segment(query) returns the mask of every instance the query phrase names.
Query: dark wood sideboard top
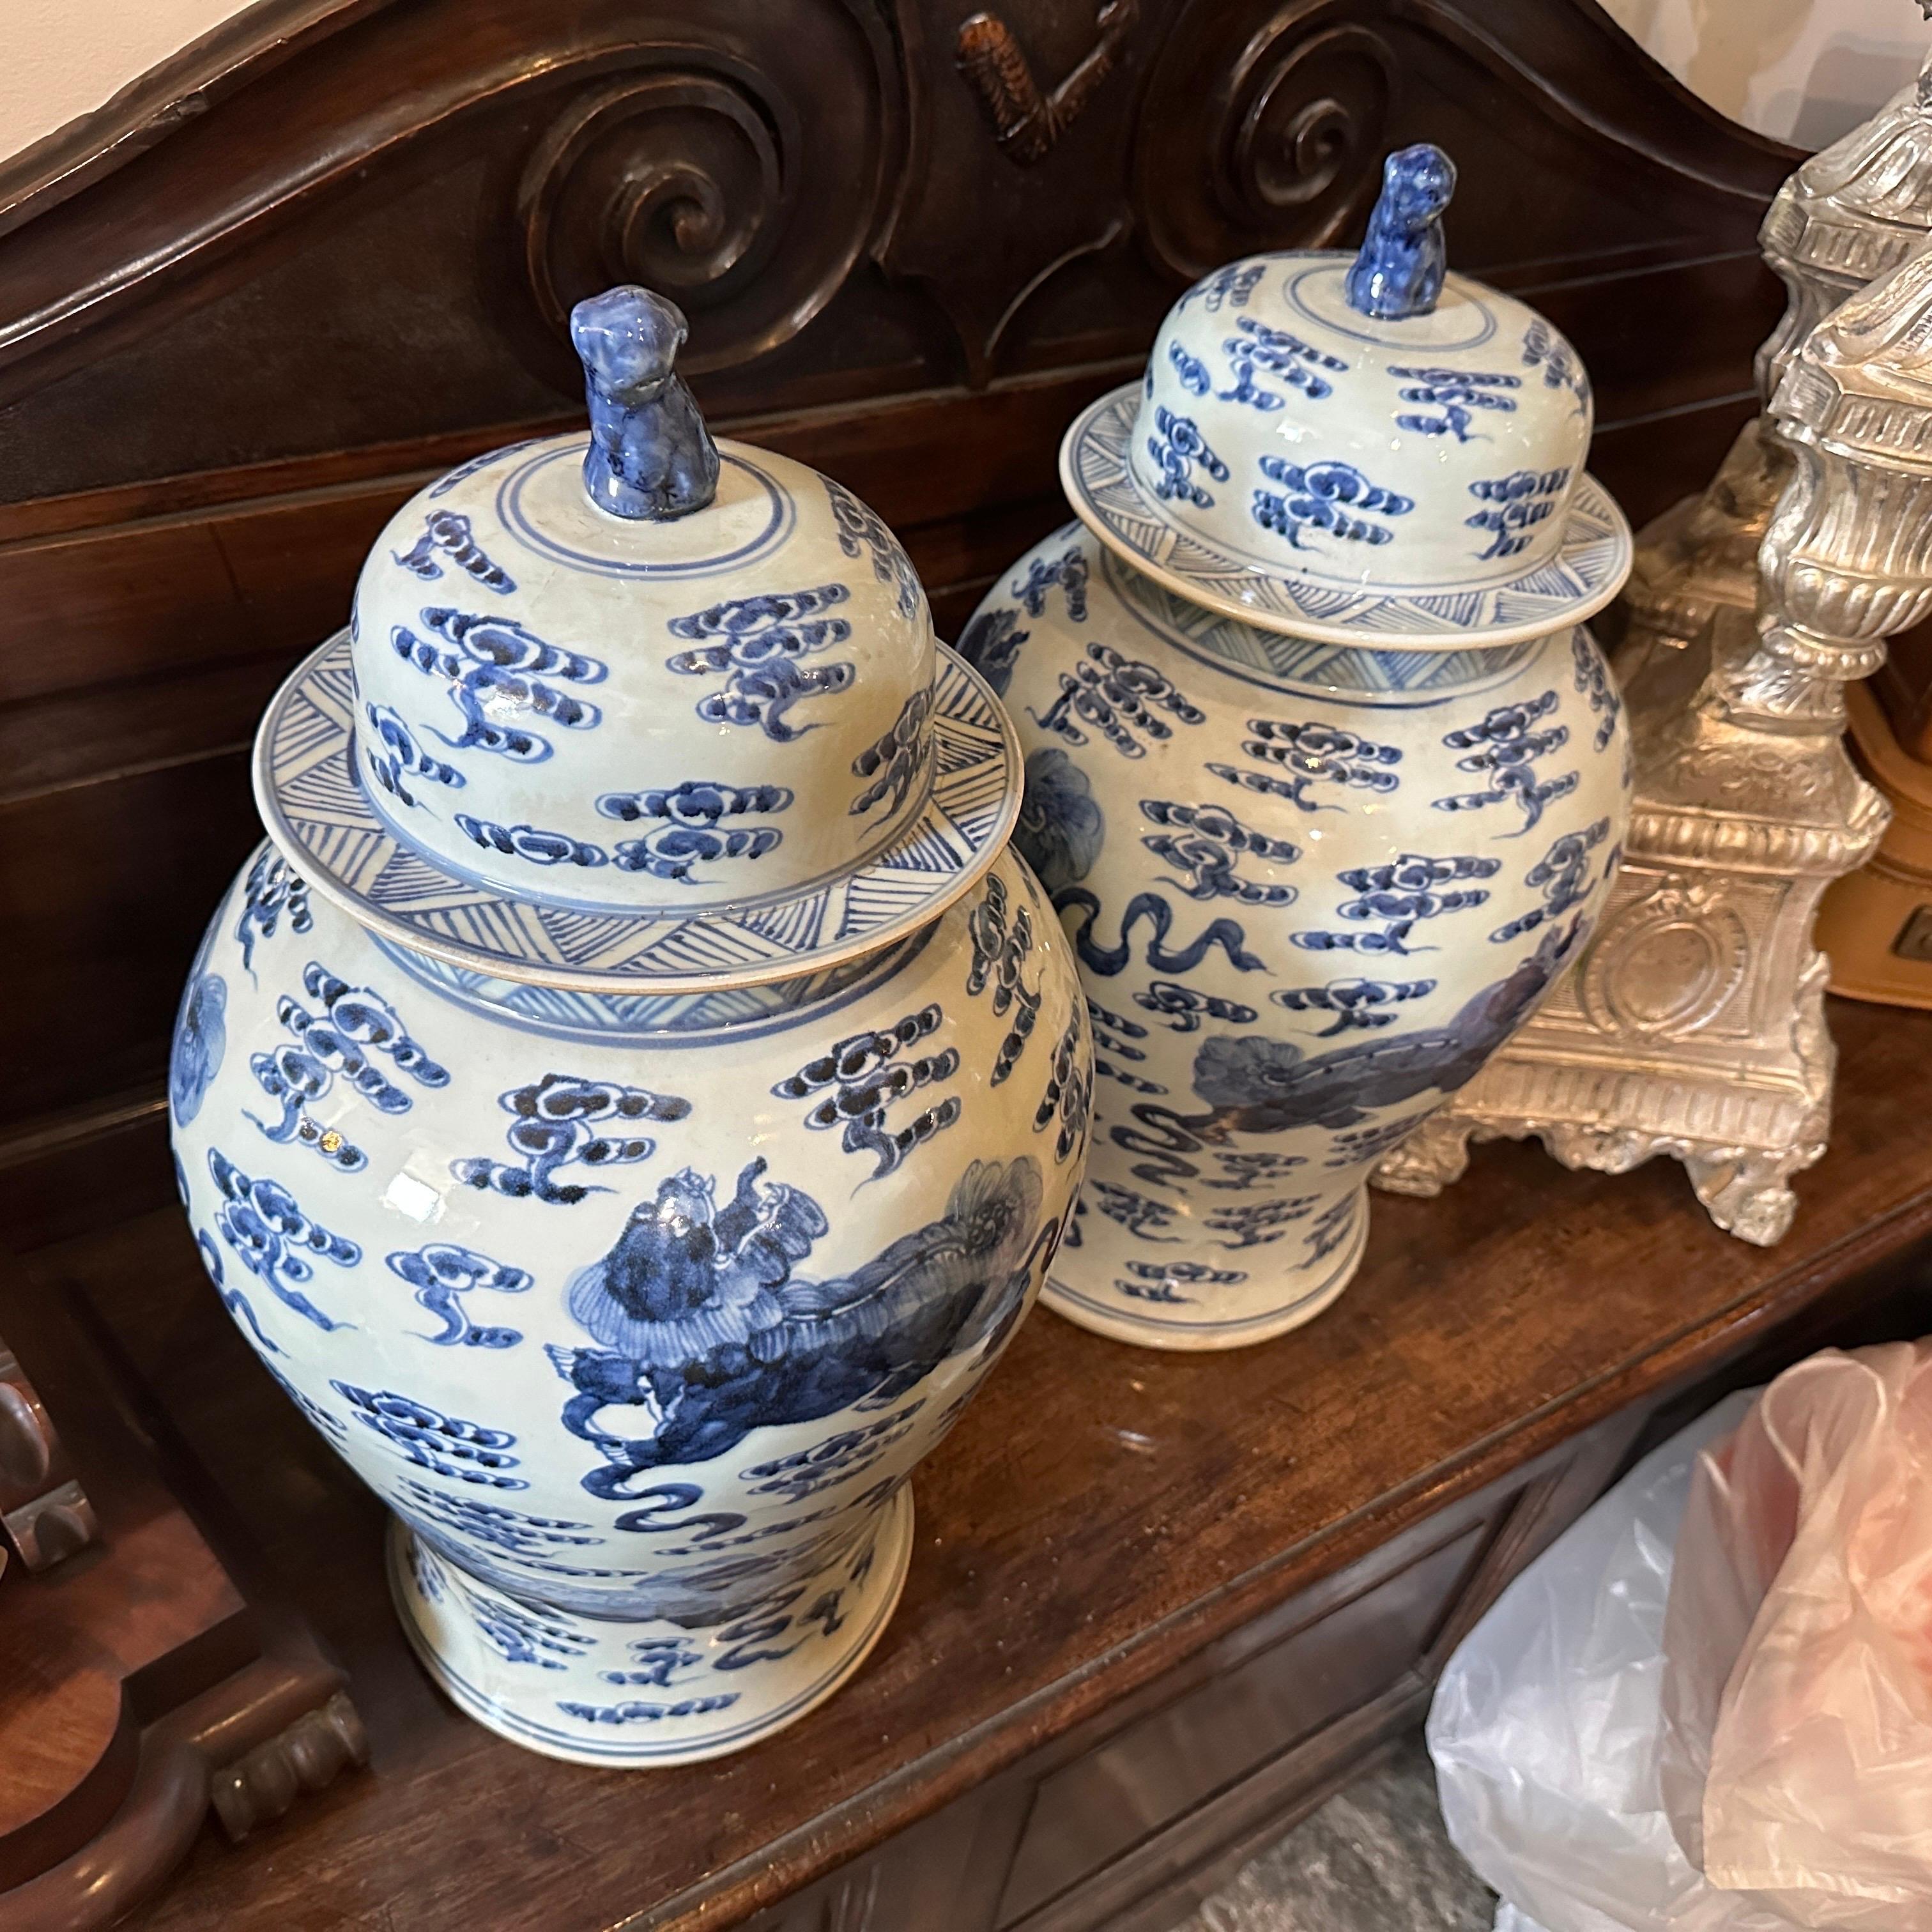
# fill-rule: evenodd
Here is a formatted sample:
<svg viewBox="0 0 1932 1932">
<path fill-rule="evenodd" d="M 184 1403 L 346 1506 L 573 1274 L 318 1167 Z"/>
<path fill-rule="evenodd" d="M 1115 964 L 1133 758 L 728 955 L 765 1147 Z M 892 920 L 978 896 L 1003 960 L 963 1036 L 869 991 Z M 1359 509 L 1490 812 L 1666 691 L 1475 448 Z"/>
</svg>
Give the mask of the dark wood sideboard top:
<svg viewBox="0 0 1932 1932">
<path fill-rule="evenodd" d="M 787 1733 L 740 1756 L 687 1769 L 618 1773 L 551 1762 L 493 1737 L 442 1702 L 406 1652 L 382 1582 L 381 1511 L 256 1364 L 207 1286 L 186 1228 L 167 1208 L 46 1246 L 24 1263 L 28 1292 L 56 1292 L 100 1316 L 247 1538 L 346 1668 L 371 1741 L 372 1762 L 239 1848 L 207 1833 L 172 1885 L 128 1923 L 148 1932 L 200 1928 L 534 1932 L 722 1927 L 788 1895 L 1096 1714 L 1130 1712 L 1137 1692 L 1346 1564 L 1613 1412 L 1712 1371 L 1778 1328 L 1826 1327 L 1852 1285 L 1915 1264 L 1932 1241 L 1932 1167 L 1924 1152 L 1924 1096 L 1932 1082 L 1932 1016 L 1838 1004 L 1831 1018 L 1843 1058 L 1832 1150 L 1802 1181 L 1802 1211 L 1784 1244 L 1762 1251 L 1715 1232 L 1669 1162 L 1621 1178 L 1567 1173 L 1529 1146 L 1482 1149 L 1466 1181 L 1431 1203 L 1378 1197 L 1365 1266 L 1340 1304 L 1306 1330 L 1256 1349 L 1192 1358 L 1130 1349 L 1035 1312 L 980 1400 L 915 1478 L 916 1545 L 907 1593 L 879 1648 L 849 1687 Z"/>
</svg>

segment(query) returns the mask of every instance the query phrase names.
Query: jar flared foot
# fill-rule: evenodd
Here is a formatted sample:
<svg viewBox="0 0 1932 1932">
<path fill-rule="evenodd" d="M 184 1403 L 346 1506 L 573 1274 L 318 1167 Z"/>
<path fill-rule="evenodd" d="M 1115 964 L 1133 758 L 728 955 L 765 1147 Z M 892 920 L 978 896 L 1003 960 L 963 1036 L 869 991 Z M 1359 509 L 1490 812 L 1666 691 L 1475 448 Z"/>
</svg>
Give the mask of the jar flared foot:
<svg viewBox="0 0 1932 1932">
<path fill-rule="evenodd" d="M 690 1763 L 746 1749 L 793 1724 L 833 1695 L 859 1668 L 883 1632 L 904 1586 L 912 1547 L 913 1500 L 904 1485 L 883 1506 L 874 1534 L 817 1574 L 714 1622 L 656 1619 L 620 1622 L 584 1617 L 512 1597 L 479 1580 L 424 1544 L 400 1521 L 392 1520 L 388 1542 L 390 1586 L 406 1636 L 433 1679 L 460 1709 L 494 1732 L 542 1754 L 578 1763 L 646 1768 Z"/>
<path fill-rule="evenodd" d="M 1082 1216 L 1081 1246 L 1062 1246 L 1042 1294 L 1042 1304 L 1070 1322 L 1108 1337 L 1142 1346 L 1192 1352 L 1244 1348 L 1282 1335 L 1316 1318 L 1339 1298 L 1360 1264 L 1370 1222 L 1366 1186 L 1324 1208 L 1300 1246 L 1312 1250 L 1306 1260 L 1290 1266 L 1286 1250 L 1270 1265 L 1269 1241 L 1230 1251 L 1224 1244 L 1193 1244 L 1171 1234 L 1133 1234 L 1095 1216 Z"/>
</svg>

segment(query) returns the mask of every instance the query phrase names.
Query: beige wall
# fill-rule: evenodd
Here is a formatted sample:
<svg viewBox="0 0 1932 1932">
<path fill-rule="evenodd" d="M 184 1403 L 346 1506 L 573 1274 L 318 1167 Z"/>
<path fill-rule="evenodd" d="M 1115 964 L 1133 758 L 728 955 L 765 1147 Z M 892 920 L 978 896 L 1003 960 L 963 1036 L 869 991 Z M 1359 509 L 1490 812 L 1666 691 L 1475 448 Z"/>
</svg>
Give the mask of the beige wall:
<svg viewBox="0 0 1932 1932">
<path fill-rule="evenodd" d="M 1916 0 L 1600 0 L 1606 11 L 1694 92 L 1727 116 L 1763 133 L 1811 148 L 1824 145 L 1855 124 L 1912 76 L 1932 38 Z"/>
<path fill-rule="evenodd" d="M 1763 132 L 1814 147 L 1835 137 L 1909 79 L 1932 36 L 1912 0 L 1602 0 L 1608 11 L 1658 58 L 1721 111 Z M 0 0 L 0 158 L 11 154 L 75 116 L 97 106 L 134 77 L 242 8 L 244 0 Z"/>
<path fill-rule="evenodd" d="M 246 0 L 0 0 L 0 158 L 10 156 L 67 122 L 102 104 L 120 88 L 244 7 Z"/>
</svg>

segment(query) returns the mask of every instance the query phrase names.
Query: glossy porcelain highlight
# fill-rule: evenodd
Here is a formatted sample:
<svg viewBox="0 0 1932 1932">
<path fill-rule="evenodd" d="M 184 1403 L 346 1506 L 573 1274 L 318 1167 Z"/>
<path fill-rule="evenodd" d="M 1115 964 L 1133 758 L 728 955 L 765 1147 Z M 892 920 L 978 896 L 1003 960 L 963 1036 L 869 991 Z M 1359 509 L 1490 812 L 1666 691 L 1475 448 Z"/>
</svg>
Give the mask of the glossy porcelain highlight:
<svg viewBox="0 0 1932 1932">
<path fill-rule="evenodd" d="M 716 498 L 704 511 L 659 522 L 623 520 L 593 504 L 583 484 L 586 438 L 577 433 L 494 453 L 424 489 L 396 513 L 371 551 L 357 586 L 353 628 L 359 764 L 370 803 L 399 837 L 456 874 L 508 892 L 599 909 L 681 914 L 797 892 L 882 852 L 919 818 L 932 778 L 920 756 L 934 667 L 929 613 L 909 560 L 880 520 L 840 484 L 778 454 L 722 441 Z"/>
<path fill-rule="evenodd" d="M 578 309 L 594 430 L 482 458 L 422 494 L 390 526 L 362 576 L 358 632 L 325 644 L 272 702 L 256 742 L 256 790 L 271 835 L 215 914 L 182 1001 L 170 1085 L 180 1190 L 212 1280 L 243 1333 L 307 1417 L 394 1511 L 391 1581 L 410 1641 L 451 1698 L 491 1729 L 541 1752 L 589 1763 L 662 1766 L 735 1750 L 802 1715 L 856 1670 L 890 1616 L 911 1552 L 910 1470 L 944 1436 L 1038 1291 L 1071 1210 L 1088 1142 L 1092 1048 L 1070 948 L 1029 872 L 1004 849 L 1021 796 L 1017 741 L 984 682 L 933 642 L 923 596 L 890 534 L 833 482 L 765 453 L 712 443 L 670 366 L 683 319 L 646 291 L 620 289 Z"/>
<path fill-rule="evenodd" d="M 1021 560 L 980 608 L 962 640 L 1007 704 L 1027 748 L 1026 794 L 1016 838 L 1077 946 L 1095 1039 L 1094 1144 L 1078 1214 L 1046 1292 L 1059 1313 L 1118 1338 L 1184 1349 L 1242 1346 L 1300 1325 L 1334 1300 L 1359 1262 L 1368 1220 L 1366 1181 L 1376 1161 L 1483 1064 L 1582 945 L 1615 866 L 1628 813 L 1627 741 L 1620 702 L 1598 647 L 1582 628 L 1455 652 L 1340 646 L 1257 630 L 1175 596 L 1071 524 Z"/>
<path fill-rule="evenodd" d="M 1613 595 L 1629 565 L 1628 527 L 1581 468 L 1590 426 L 1588 381 L 1566 344 L 1532 311 L 1448 272 L 1440 218 L 1454 178 L 1448 158 L 1425 146 L 1395 153 L 1359 254 L 1268 255 L 1231 264 L 1181 298 L 1157 339 L 1144 383 L 1101 399 L 1073 423 L 1061 453 L 1075 523 L 1020 560 L 970 620 L 960 646 L 1003 698 L 1025 749 L 1026 793 L 1016 836 L 1077 946 L 1095 1043 L 1094 1150 L 1078 1209 L 1046 1293 L 1060 1314 L 1116 1338 L 1190 1350 L 1246 1345 L 1306 1322 L 1341 1293 L 1364 1250 L 1370 1174 L 1504 1042 L 1584 944 L 1616 865 L 1629 806 L 1628 752 L 1620 700 L 1595 643 L 1574 620 Z"/>
<path fill-rule="evenodd" d="M 904 1570 L 904 1478 L 950 1426 L 1036 1292 L 1073 1194 L 1085 1137 L 1085 1038 L 1068 950 L 1034 880 L 1010 858 L 924 932 L 819 982 L 722 992 L 642 1023 L 623 998 L 489 988 L 370 934 L 263 848 L 215 916 L 184 1000 L 172 1064 L 176 1144 L 184 1198 L 211 1276 L 246 1336 L 315 1425 L 406 1524 L 399 1592 L 412 1638 L 451 1694 L 491 1727 L 553 1755 L 600 1762 L 666 1762 L 734 1748 L 836 1688 L 878 1632 Z"/>
</svg>

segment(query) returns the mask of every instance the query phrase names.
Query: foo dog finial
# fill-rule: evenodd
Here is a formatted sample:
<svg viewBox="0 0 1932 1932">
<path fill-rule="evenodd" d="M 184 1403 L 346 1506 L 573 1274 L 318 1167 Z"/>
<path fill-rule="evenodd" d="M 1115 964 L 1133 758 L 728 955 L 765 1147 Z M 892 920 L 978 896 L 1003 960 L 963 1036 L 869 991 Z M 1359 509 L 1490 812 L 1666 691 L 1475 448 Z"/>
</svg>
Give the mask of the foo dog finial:
<svg viewBox="0 0 1932 1932">
<path fill-rule="evenodd" d="M 1357 311 L 1377 320 L 1394 320 L 1430 314 L 1436 305 L 1446 271 L 1446 251 L 1441 218 L 1454 193 L 1456 176 L 1454 164 L 1440 148 L 1421 142 L 1389 154 L 1384 162 L 1382 190 L 1370 218 L 1365 239 L 1347 275 L 1346 298 Z"/>
<path fill-rule="evenodd" d="M 571 311 L 571 338 L 585 369 L 592 440 L 583 466 L 586 487 L 597 506 L 627 520 L 666 521 L 703 509 L 713 500 L 719 472 L 718 454 L 691 392 L 673 368 L 676 353 L 688 334 L 685 316 L 675 305 L 646 288 L 625 284 L 581 301 Z"/>
</svg>

